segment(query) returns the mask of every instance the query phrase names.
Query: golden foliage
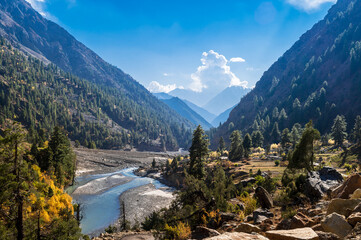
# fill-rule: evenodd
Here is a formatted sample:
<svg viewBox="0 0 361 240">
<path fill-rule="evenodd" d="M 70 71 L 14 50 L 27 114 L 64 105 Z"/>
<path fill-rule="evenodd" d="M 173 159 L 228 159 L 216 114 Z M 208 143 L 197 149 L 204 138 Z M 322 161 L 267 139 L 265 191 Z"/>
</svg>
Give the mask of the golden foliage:
<svg viewBox="0 0 361 240">
<path fill-rule="evenodd" d="M 183 240 L 189 239 L 189 238 L 191 234 L 191 230 L 190 226 L 186 223 L 180 222 L 178 222 L 176 226 L 173 227 L 168 225 L 168 224 L 165 225 L 166 239 L 170 239 Z"/>
</svg>

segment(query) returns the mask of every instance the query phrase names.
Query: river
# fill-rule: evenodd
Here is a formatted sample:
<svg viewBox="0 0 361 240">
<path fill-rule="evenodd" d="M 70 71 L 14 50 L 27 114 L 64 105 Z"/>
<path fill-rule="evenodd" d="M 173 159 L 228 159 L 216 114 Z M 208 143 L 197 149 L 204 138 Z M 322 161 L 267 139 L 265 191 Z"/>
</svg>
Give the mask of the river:
<svg viewBox="0 0 361 240">
<path fill-rule="evenodd" d="M 110 177 L 124 176 L 129 180 L 126 183 L 112 187 L 98 194 L 77 194 L 72 196 L 75 202 L 80 203 L 82 207 L 82 217 L 80 226 L 81 226 L 83 234 L 91 234 L 102 230 L 117 221 L 120 215 L 120 207 L 119 196 L 127 190 L 149 184 L 153 184 L 157 188 L 166 187 L 168 186 L 162 184 L 158 181 L 151 178 L 137 176 L 133 173 L 136 168 L 127 168 L 122 170 L 110 173 L 85 176 L 80 176 L 76 178 L 74 187 L 66 191 L 73 192 L 77 188 L 103 178 Z"/>
</svg>

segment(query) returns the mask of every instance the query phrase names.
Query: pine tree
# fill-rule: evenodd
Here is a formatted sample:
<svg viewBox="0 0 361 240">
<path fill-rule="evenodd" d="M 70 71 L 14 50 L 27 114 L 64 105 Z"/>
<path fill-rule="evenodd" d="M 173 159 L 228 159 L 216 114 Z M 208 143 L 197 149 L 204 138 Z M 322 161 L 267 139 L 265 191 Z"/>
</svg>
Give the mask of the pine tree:
<svg viewBox="0 0 361 240">
<path fill-rule="evenodd" d="M 209 149 L 208 148 L 209 142 L 206 135 L 205 136 L 204 131 L 200 125 L 199 124 L 197 128 L 193 133 L 193 135 L 192 144 L 190 148 L 190 162 L 189 173 L 195 177 L 201 180 L 204 176 L 204 159 L 208 154 Z"/>
<path fill-rule="evenodd" d="M 250 154 L 252 145 L 252 140 L 251 136 L 247 133 L 244 138 L 243 142 L 244 154 L 246 158 L 248 158 Z"/>
<path fill-rule="evenodd" d="M 344 116 L 342 115 L 337 115 L 335 119 L 332 127 L 332 132 L 331 132 L 333 139 L 334 137 L 335 143 L 339 146 L 343 146 L 343 141 L 346 139 L 347 135 L 346 131 L 347 127 L 347 124 Z"/>
<path fill-rule="evenodd" d="M 223 136 L 222 135 L 219 141 L 219 146 L 218 150 L 221 154 L 222 156 L 225 149 L 226 148 L 225 143 Z"/>
<path fill-rule="evenodd" d="M 358 115 L 355 120 L 355 122 L 352 134 L 353 134 L 353 138 L 355 142 L 359 144 L 361 141 L 361 117 Z"/>
<path fill-rule="evenodd" d="M 281 142 L 282 148 L 285 148 L 283 149 L 287 148 L 287 147 L 291 142 L 291 135 L 288 128 L 286 128 L 282 131 Z"/>
<path fill-rule="evenodd" d="M 271 140 L 275 143 L 279 143 L 280 139 L 280 133 L 279 129 L 278 124 L 279 123 L 275 122 L 271 132 Z"/>
<path fill-rule="evenodd" d="M 314 141 L 320 139 L 320 134 L 318 130 L 313 128 L 312 121 L 310 121 L 307 125 L 306 123 L 305 129 L 302 135 L 300 142 L 296 145 L 295 149 L 290 158 L 288 167 L 290 168 L 301 169 L 305 169 L 309 171 L 313 170 L 313 164 L 315 156 L 314 155 Z"/>
<path fill-rule="evenodd" d="M 234 130 L 236 131 L 233 131 L 230 137 L 231 144 L 230 147 L 229 155 L 229 159 L 233 161 L 236 161 L 241 159 L 243 155 L 243 148 L 241 136 L 240 132 L 238 130 Z"/>
<path fill-rule="evenodd" d="M 253 147 L 257 148 L 258 147 L 262 147 L 263 145 L 264 138 L 261 132 L 259 131 L 254 131 L 252 134 L 252 141 Z"/>
</svg>

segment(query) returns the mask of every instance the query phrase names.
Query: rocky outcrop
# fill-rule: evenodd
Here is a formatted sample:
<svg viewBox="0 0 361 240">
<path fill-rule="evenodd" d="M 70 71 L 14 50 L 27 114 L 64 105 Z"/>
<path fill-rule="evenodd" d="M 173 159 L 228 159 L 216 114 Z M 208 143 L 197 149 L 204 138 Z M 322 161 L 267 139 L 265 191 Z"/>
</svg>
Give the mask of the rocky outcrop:
<svg viewBox="0 0 361 240">
<path fill-rule="evenodd" d="M 340 237 L 343 238 L 347 236 L 351 231 L 352 230 L 352 226 L 345 220 L 344 216 L 341 215 L 337 213 L 333 213 L 329 215 L 321 222 L 322 227 L 326 232 L 330 232 L 334 233 Z"/>
<path fill-rule="evenodd" d="M 209 237 L 212 237 L 222 235 L 219 232 L 213 229 L 208 228 L 203 226 L 197 226 L 194 232 L 192 232 L 192 238 L 201 239 Z"/>
<path fill-rule="evenodd" d="M 361 199 L 338 199 L 340 198 L 331 200 L 327 209 L 327 215 L 331 214 L 332 213 L 337 213 L 347 217 L 351 214 L 356 206 L 361 203 Z"/>
<path fill-rule="evenodd" d="M 210 240 L 268 240 L 268 238 L 258 234 L 250 234 L 246 233 L 236 232 L 231 233 L 227 232 L 228 233 L 221 234 L 221 235 L 209 238 L 205 238 L 205 239 Z"/>
<path fill-rule="evenodd" d="M 262 208 L 264 208 L 269 209 L 273 207 L 273 201 L 271 195 L 262 187 L 257 187 L 255 191 L 255 195 Z"/>
<path fill-rule="evenodd" d="M 322 197 L 329 189 L 338 185 L 343 181 L 343 177 L 342 176 L 336 169 L 329 167 L 325 167 L 318 171 L 313 171 L 308 173 L 306 181 L 304 187 L 304 194 L 312 200 L 318 200 L 322 198 Z"/>
<path fill-rule="evenodd" d="M 259 224 L 270 218 L 274 217 L 274 214 L 268 210 L 267 209 L 263 209 L 259 208 L 260 209 L 256 209 L 253 213 L 253 220 L 255 224 Z"/>
<path fill-rule="evenodd" d="M 285 230 L 279 230 L 267 231 L 266 233 L 266 237 L 267 237 L 271 240 L 319 240 L 319 237 L 315 231 L 314 231 L 310 228 L 297 228 L 299 229 Z"/>
<path fill-rule="evenodd" d="M 257 233 L 261 232 L 261 229 L 257 226 L 247 223 L 242 223 L 238 225 L 234 230 L 236 232 L 253 233 Z"/>
<path fill-rule="evenodd" d="M 353 174 L 341 185 L 333 190 L 331 194 L 331 195 L 333 198 L 337 198 L 348 199 L 352 193 L 353 194 L 357 189 L 361 188 L 361 175 L 359 174 Z"/>
</svg>

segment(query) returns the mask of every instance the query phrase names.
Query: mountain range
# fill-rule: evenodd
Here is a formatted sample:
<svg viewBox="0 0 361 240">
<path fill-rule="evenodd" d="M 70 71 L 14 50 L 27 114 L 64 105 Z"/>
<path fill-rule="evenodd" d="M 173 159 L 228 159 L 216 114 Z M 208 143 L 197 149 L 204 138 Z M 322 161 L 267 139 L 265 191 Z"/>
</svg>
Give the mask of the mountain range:
<svg viewBox="0 0 361 240">
<path fill-rule="evenodd" d="M 272 128 L 276 134 L 279 126 L 280 131 L 284 128 L 291 128 L 296 123 L 304 124 L 311 120 L 322 133 L 329 132 L 337 113 L 345 116 L 349 125 L 348 130 L 352 128 L 356 115 L 361 114 L 361 54 L 361 0 L 338 0 L 336 4 L 330 9 L 324 19 L 317 23 L 308 31 L 265 72 L 252 91 L 242 98 L 240 102 L 231 112 L 228 120 L 217 130 L 212 141 L 214 148 L 222 135 L 227 140 L 232 131 L 237 129 L 246 132 L 261 130 L 265 136 L 270 136 Z"/>
<path fill-rule="evenodd" d="M 116 123 L 129 134 L 140 134 L 136 141 L 131 142 L 136 146 L 142 146 L 147 149 L 158 149 L 162 142 L 166 145 L 167 149 L 176 149 L 186 142 L 184 137 L 189 139 L 190 133 L 188 137 L 183 135 L 191 132 L 183 129 L 191 129 L 194 125 L 161 102 L 130 76 L 114 66 L 106 62 L 83 44 L 78 41 L 64 29 L 55 23 L 46 19 L 33 9 L 29 3 L 24 0 L 1 0 L 0 5 L 0 34 L 12 47 L 40 60 L 45 64 L 55 64 L 63 71 L 77 76 L 87 81 L 93 88 L 103 92 L 98 96 L 104 100 L 108 98 L 122 100 L 122 104 L 108 110 L 104 109 L 104 117 Z M 82 112 L 83 116 L 91 114 L 96 118 L 96 108 Z M 39 128 L 39 124 L 35 121 L 32 127 Z M 69 111 L 74 112 L 74 106 L 69 106 Z M 48 73 L 56 78 L 56 72 Z M 87 92 L 80 93 L 86 96 Z M 116 108 L 117 114 L 113 114 Z M 73 140 L 78 138 L 74 136 Z"/>
</svg>

